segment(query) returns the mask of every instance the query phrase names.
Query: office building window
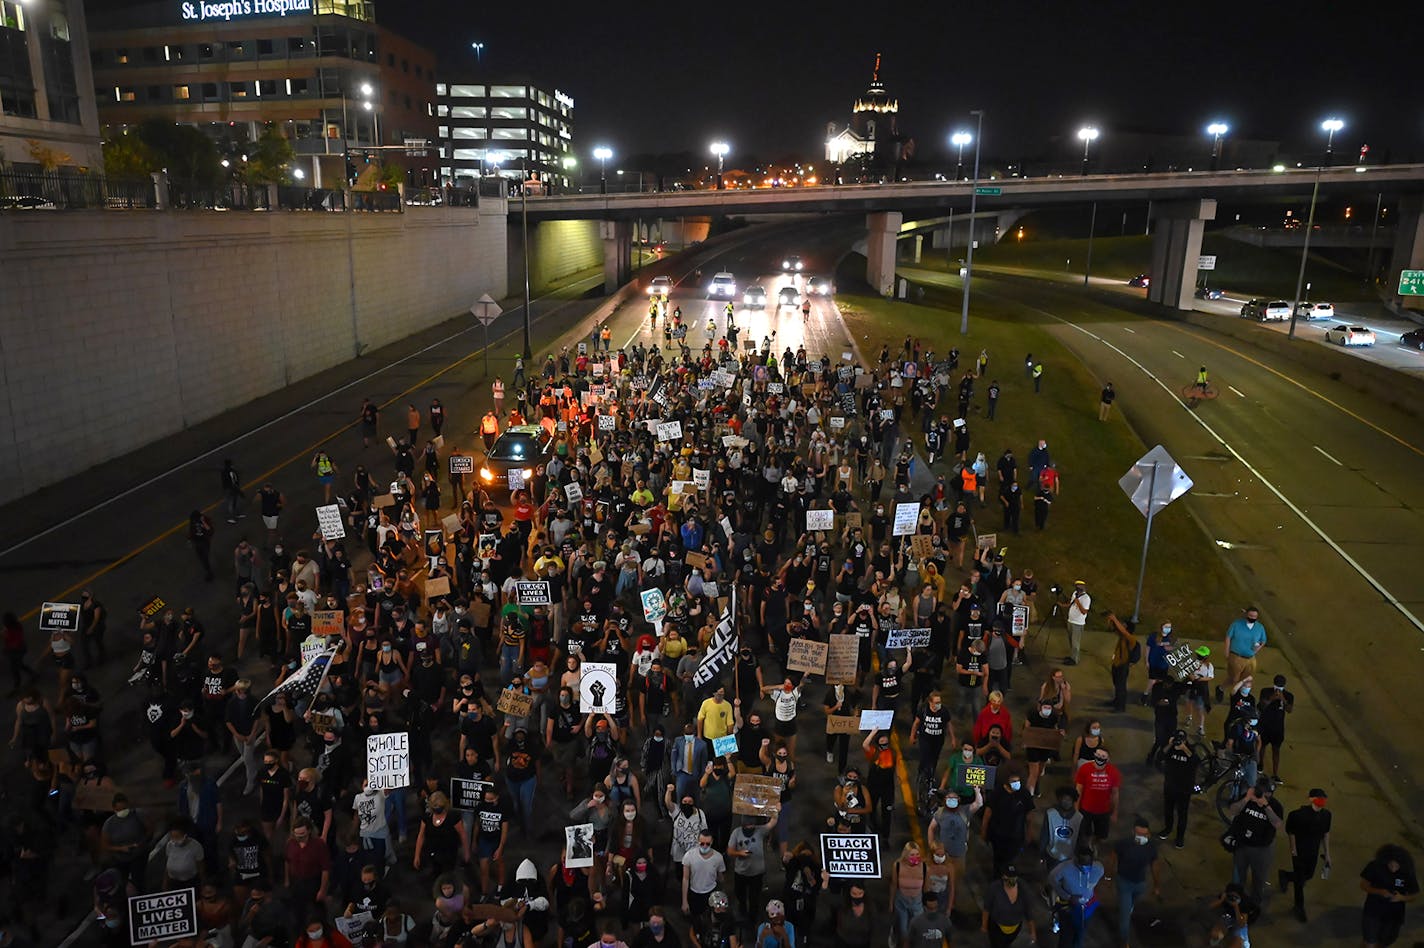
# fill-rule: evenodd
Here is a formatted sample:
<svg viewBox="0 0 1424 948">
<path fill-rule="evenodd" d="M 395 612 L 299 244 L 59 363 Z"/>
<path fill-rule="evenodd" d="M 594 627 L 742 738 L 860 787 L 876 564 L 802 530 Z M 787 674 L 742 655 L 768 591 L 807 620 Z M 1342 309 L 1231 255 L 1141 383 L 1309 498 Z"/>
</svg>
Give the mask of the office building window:
<svg viewBox="0 0 1424 948">
<path fill-rule="evenodd" d="M 482 128 L 460 127 L 456 127 L 449 132 L 442 130 L 441 137 L 457 139 L 484 139 L 488 136 L 486 130 Z"/>
<path fill-rule="evenodd" d="M 274 42 L 270 39 L 258 39 L 257 44 L 258 56 L 271 55 L 274 51 Z"/>
<path fill-rule="evenodd" d="M 23 90 L 5 89 L 0 89 L 0 113 L 7 115 L 25 118 L 36 118 L 36 109 L 32 92 Z"/>
<path fill-rule="evenodd" d="M 408 74 L 410 71 L 410 65 L 408 59 L 401 59 L 401 68 L 403 72 Z"/>
<path fill-rule="evenodd" d="M 453 151 L 453 159 L 457 161 L 481 161 L 485 159 L 486 153 L 484 149 L 467 149 L 455 148 Z"/>
<path fill-rule="evenodd" d="M 438 128 L 438 137 L 443 138 L 449 137 L 450 133 L 449 126 L 441 125 Z"/>
<path fill-rule="evenodd" d="M 161 100 L 161 90 L 159 86 L 147 86 L 145 90 L 145 101 L 150 101 L 155 102 Z"/>
<path fill-rule="evenodd" d="M 495 85 L 490 87 L 489 97 L 494 98 L 522 98 L 526 97 L 526 86 Z"/>
<path fill-rule="evenodd" d="M 485 98 L 485 85 L 454 84 L 449 87 L 449 97 L 454 98 Z M 441 95 L 445 94 L 443 85 L 439 85 L 436 92 Z"/>
<path fill-rule="evenodd" d="M 303 37 L 290 37 L 287 41 L 287 46 L 289 54 L 303 55 L 308 42 Z"/>
<path fill-rule="evenodd" d="M 388 67 L 393 68 L 395 67 L 396 57 L 395 59 L 394 53 L 387 53 L 387 59 Z"/>
<path fill-rule="evenodd" d="M 199 57 L 202 59 L 210 59 L 214 58 L 216 53 L 214 44 L 199 44 Z"/>
<path fill-rule="evenodd" d="M 229 84 L 229 94 L 230 98 L 235 99 L 247 98 L 249 94 L 248 84 L 244 82 L 234 82 Z"/>
<path fill-rule="evenodd" d="M 469 106 L 452 106 L 450 112 L 451 118 L 478 119 L 482 119 L 486 117 L 486 109 L 483 107 Z"/>
<path fill-rule="evenodd" d="M 491 130 L 490 137 L 496 140 L 513 140 L 524 141 L 528 140 L 528 134 L 527 130 L 518 128 L 496 128 Z"/>
<path fill-rule="evenodd" d="M 521 107 L 512 107 L 499 106 L 490 108 L 490 119 L 510 119 L 523 120 L 527 119 L 528 109 Z"/>
<path fill-rule="evenodd" d="M 217 99 L 218 95 L 218 88 L 216 83 L 202 83 L 202 96 L 205 101 L 212 101 Z"/>
<path fill-rule="evenodd" d="M 412 109 L 412 101 L 408 95 L 404 95 L 403 98 L 404 109 L 408 110 Z"/>
<path fill-rule="evenodd" d="M 162 50 L 157 47 L 145 47 L 142 51 L 142 57 L 144 62 L 154 63 L 160 61 Z"/>
<path fill-rule="evenodd" d="M 24 32 L 26 29 L 25 12 L 23 7 L 15 0 L 0 0 L 0 26 Z M 6 114 L 20 114 L 18 113 L 10 113 Z"/>
<path fill-rule="evenodd" d="M 185 101 L 190 99 L 190 87 L 187 85 L 179 85 L 174 87 L 174 100 Z"/>
<path fill-rule="evenodd" d="M 243 42 L 239 41 L 231 41 L 226 44 L 229 58 L 243 58 L 245 49 Z"/>
<path fill-rule="evenodd" d="M 116 48 L 114 52 L 114 61 L 118 64 L 128 64 L 130 60 L 129 51 L 125 48 Z"/>
<path fill-rule="evenodd" d="M 115 87 L 114 91 L 116 101 L 121 102 L 135 102 L 137 98 L 136 91 L 133 87 Z"/>
<path fill-rule="evenodd" d="M 442 96 L 447 95 L 447 88 L 446 84 L 442 83 L 436 83 L 436 89 L 437 95 Z"/>
<path fill-rule="evenodd" d="M 256 91 L 259 96 L 274 96 L 278 94 L 278 88 L 276 80 L 261 80 L 256 83 Z"/>
</svg>

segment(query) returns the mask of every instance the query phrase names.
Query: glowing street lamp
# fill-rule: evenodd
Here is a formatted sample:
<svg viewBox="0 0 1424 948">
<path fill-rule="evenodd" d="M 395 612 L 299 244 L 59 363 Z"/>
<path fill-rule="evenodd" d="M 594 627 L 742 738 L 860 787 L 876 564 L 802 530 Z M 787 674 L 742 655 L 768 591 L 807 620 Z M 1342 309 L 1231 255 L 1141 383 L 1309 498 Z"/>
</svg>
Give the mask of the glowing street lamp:
<svg viewBox="0 0 1424 948">
<path fill-rule="evenodd" d="M 716 188 L 720 190 L 724 189 L 723 174 L 723 167 L 724 157 L 730 150 L 728 144 L 719 141 L 711 144 L 710 148 L 711 152 L 717 156 L 717 169 Z"/>
<path fill-rule="evenodd" d="M 1323 166 L 1331 163 L 1331 156 L 1334 134 L 1344 128 L 1344 122 L 1333 116 L 1321 122 L 1321 129 L 1327 132 L 1327 149 L 1322 163 L 1318 164 L 1312 192 L 1304 238 L 1296 288 L 1292 304 L 1288 334 L 1288 339 L 1294 339 L 1298 312 L 1300 308 L 1305 275 Z"/>
<path fill-rule="evenodd" d="M 1096 127 L 1086 126 L 1079 129 L 1077 134 L 1079 138 L 1084 144 L 1084 149 L 1082 163 L 1082 173 L 1085 177 L 1088 173 L 1089 151 L 1091 143 L 1099 137 L 1099 131 Z"/>
<path fill-rule="evenodd" d="M 613 153 L 611 149 L 605 146 L 599 146 L 594 149 L 593 156 L 600 161 L 600 194 L 606 194 L 606 163 L 608 159 L 612 157 Z"/>
<path fill-rule="evenodd" d="M 1327 132 L 1326 165 L 1332 164 L 1331 156 L 1333 149 L 1333 138 L 1335 133 L 1344 128 L 1344 122 L 1336 118 L 1332 117 L 1325 120 L 1321 123 L 1321 129 Z"/>
<path fill-rule="evenodd" d="M 951 142 L 957 149 L 958 155 L 955 181 L 962 180 L 963 160 L 963 151 L 966 145 L 973 141 L 973 137 L 968 131 L 957 131 L 951 135 Z"/>
<path fill-rule="evenodd" d="M 478 65 L 482 59 L 482 51 L 485 46 L 485 44 L 481 42 L 472 42 L 471 47 L 476 53 Z"/>
<path fill-rule="evenodd" d="M 1229 131 L 1229 126 L 1222 122 L 1213 122 L 1207 126 L 1206 132 L 1213 136 L 1213 146 L 1211 166 L 1211 170 L 1217 171 L 1220 154 L 1220 146 L 1222 137 Z"/>
</svg>

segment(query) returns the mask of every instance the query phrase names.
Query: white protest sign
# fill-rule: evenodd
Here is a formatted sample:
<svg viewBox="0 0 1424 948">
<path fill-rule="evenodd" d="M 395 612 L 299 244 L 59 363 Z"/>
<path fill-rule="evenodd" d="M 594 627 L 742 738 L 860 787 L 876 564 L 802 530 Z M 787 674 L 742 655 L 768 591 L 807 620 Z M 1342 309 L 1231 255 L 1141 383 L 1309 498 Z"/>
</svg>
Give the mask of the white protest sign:
<svg viewBox="0 0 1424 948">
<path fill-rule="evenodd" d="M 581 665 L 581 673 L 579 689 L 580 703 L 580 712 L 587 714 L 612 714 L 615 708 L 618 690 L 617 677 L 617 667 L 616 663 L 586 662 Z"/>
<path fill-rule="evenodd" d="M 325 637 L 311 634 L 300 643 L 300 652 L 302 662 L 305 666 L 328 649 Z"/>
<path fill-rule="evenodd" d="M 316 507 L 316 511 L 320 530 L 324 539 L 329 540 L 343 539 L 346 535 L 339 505 L 334 504 Z"/>
<path fill-rule="evenodd" d="M 807 532 L 815 531 L 834 530 L 835 510 L 825 509 L 813 509 L 806 512 L 807 521 L 806 526 Z"/>
<path fill-rule="evenodd" d="M 516 581 L 516 599 L 518 605 L 523 606 L 551 605 L 551 587 L 549 581 Z"/>
<path fill-rule="evenodd" d="M 570 504 L 576 504 L 583 500 L 584 494 L 580 485 L 576 482 L 571 482 L 565 486 L 564 490 L 567 500 Z"/>
<path fill-rule="evenodd" d="M 778 382 L 767 382 L 767 392 L 770 394 L 782 394 L 784 391 L 784 383 Z"/>
<path fill-rule="evenodd" d="M 682 427 L 680 421 L 674 420 L 673 421 L 659 422 L 657 426 L 657 440 L 661 442 L 664 441 L 680 441 L 683 437 Z"/>
<path fill-rule="evenodd" d="M 918 503 L 901 503 L 896 505 L 893 528 L 893 536 L 906 536 L 914 533 L 918 522 L 920 508 Z"/>
<path fill-rule="evenodd" d="M 698 491 L 702 491 L 707 490 L 710 486 L 710 470 L 693 469 L 693 483 Z"/>
<path fill-rule="evenodd" d="M 507 474 L 508 486 L 511 491 L 518 491 L 524 489 L 525 485 L 524 471 L 520 468 L 510 468 Z"/>
<path fill-rule="evenodd" d="M 598 429 L 601 431 L 611 431 L 616 430 L 617 420 L 616 416 L 605 414 L 598 416 Z"/>
<path fill-rule="evenodd" d="M 657 588 L 641 590 L 641 598 L 643 610 L 646 621 L 655 624 L 665 617 L 667 613 L 666 600 L 661 590 Z"/>
<path fill-rule="evenodd" d="M 930 629 L 926 628 L 909 629 L 897 628 L 889 631 L 887 636 L 886 643 L 886 648 L 924 648 L 930 645 Z"/>
<path fill-rule="evenodd" d="M 368 788 L 372 790 L 391 790 L 410 786 L 409 732 L 393 732 L 367 735 L 367 774 Z"/>
<path fill-rule="evenodd" d="M 893 709 L 883 710 L 868 710 L 861 710 L 859 722 L 859 730 L 864 731 L 887 730 L 893 726 L 894 713 Z"/>
</svg>

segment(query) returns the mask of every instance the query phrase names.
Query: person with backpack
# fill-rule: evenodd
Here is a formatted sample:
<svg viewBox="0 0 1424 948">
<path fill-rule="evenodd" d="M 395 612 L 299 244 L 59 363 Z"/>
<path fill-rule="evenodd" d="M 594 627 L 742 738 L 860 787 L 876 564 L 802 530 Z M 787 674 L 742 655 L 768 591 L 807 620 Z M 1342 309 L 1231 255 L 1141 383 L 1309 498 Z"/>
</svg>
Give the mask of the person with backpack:
<svg viewBox="0 0 1424 948">
<path fill-rule="evenodd" d="M 1118 635 L 1111 661 L 1111 673 L 1114 691 L 1111 705 L 1113 710 L 1123 712 L 1127 707 L 1128 678 L 1131 667 L 1142 660 L 1142 645 L 1133 630 L 1126 625 L 1114 614 L 1109 611 L 1107 618 L 1109 625 Z"/>
</svg>

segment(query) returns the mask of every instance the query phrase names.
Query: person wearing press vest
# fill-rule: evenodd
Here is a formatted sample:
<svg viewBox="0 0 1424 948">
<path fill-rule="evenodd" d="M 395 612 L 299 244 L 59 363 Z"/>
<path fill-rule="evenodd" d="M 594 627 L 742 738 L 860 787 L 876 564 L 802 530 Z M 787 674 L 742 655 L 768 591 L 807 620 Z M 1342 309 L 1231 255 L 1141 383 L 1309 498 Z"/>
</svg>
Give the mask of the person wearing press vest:
<svg viewBox="0 0 1424 948">
<path fill-rule="evenodd" d="M 1246 794 L 1228 809 L 1227 814 L 1230 824 L 1222 842 L 1233 855 L 1232 882 L 1244 886 L 1251 898 L 1264 907 L 1269 874 L 1274 860 L 1276 833 L 1284 828 L 1283 807 L 1274 797 L 1270 781 L 1263 779 L 1247 790 Z"/>
</svg>

